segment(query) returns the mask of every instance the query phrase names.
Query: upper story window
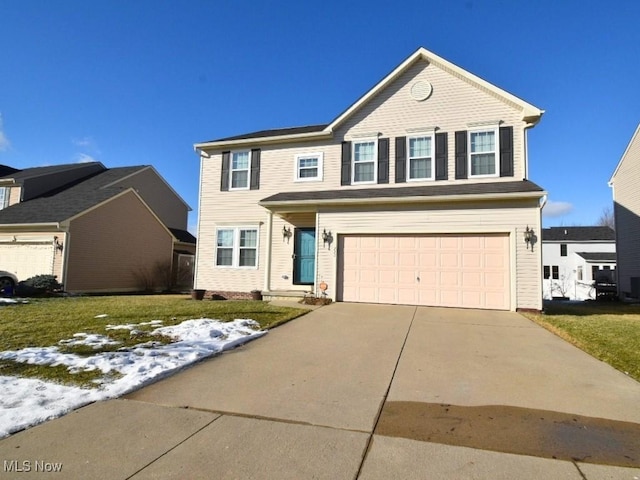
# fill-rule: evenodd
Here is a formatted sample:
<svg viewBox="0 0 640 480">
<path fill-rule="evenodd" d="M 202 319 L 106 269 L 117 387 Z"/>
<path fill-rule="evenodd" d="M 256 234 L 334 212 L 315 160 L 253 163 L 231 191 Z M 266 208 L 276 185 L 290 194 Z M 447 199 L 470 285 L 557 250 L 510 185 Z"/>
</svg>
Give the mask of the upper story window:
<svg viewBox="0 0 640 480">
<path fill-rule="evenodd" d="M 250 151 L 244 151 L 232 152 L 231 158 L 230 179 L 230 189 L 249 189 L 250 159 Z"/>
<path fill-rule="evenodd" d="M 321 181 L 323 176 L 323 153 L 313 153 L 311 154 L 304 154 L 296 155 L 295 160 L 295 181 Z"/>
<path fill-rule="evenodd" d="M 366 141 L 353 142 L 353 155 L 352 182 L 353 184 L 362 183 L 374 183 L 378 180 L 376 179 L 377 163 L 377 140 L 366 140 Z"/>
<path fill-rule="evenodd" d="M 546 265 L 545 265 L 543 269 L 543 278 L 545 279 L 549 279 L 550 277 L 550 266 Z"/>
<path fill-rule="evenodd" d="M 258 253 L 258 228 L 230 227 L 227 228 L 218 228 L 216 234 L 216 248 L 215 265 L 221 267 L 257 267 Z"/>
<path fill-rule="evenodd" d="M 470 177 L 494 176 L 498 176 L 497 161 L 498 128 L 488 128 L 488 129 L 469 131 L 469 169 Z"/>
<path fill-rule="evenodd" d="M 560 244 L 560 255 L 564 257 L 565 256 L 567 256 L 567 244 Z"/>
<path fill-rule="evenodd" d="M 433 135 L 422 135 L 424 136 L 408 137 L 408 144 L 407 178 L 409 181 L 416 180 L 434 180 L 433 155 Z"/>
<path fill-rule="evenodd" d="M 9 205 L 10 189 L 9 187 L 0 187 L 0 210 L 1 210 L 5 208 Z"/>
</svg>

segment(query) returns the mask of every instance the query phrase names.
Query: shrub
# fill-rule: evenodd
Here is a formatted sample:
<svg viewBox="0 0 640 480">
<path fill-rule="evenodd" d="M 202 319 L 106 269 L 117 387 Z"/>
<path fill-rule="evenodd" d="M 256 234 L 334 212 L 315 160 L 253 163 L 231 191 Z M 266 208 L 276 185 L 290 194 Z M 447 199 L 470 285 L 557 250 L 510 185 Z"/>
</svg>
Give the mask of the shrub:
<svg viewBox="0 0 640 480">
<path fill-rule="evenodd" d="M 16 288 L 16 293 L 19 295 L 30 295 L 47 294 L 63 290 L 62 289 L 62 285 L 56 280 L 56 275 L 37 275 L 20 282 L 19 283 Z"/>
</svg>

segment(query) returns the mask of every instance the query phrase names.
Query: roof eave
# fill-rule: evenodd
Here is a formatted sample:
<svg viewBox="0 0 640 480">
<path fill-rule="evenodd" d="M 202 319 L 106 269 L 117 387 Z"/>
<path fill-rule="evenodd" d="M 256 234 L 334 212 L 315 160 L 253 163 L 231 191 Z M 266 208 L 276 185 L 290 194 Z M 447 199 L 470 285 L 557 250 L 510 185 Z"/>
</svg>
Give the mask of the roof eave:
<svg viewBox="0 0 640 480">
<path fill-rule="evenodd" d="M 60 222 L 49 222 L 33 223 L 23 222 L 25 223 L 0 224 L 0 230 L 15 228 L 23 229 L 30 228 L 28 229 L 37 228 L 52 227 L 60 229 Z"/>
<path fill-rule="evenodd" d="M 520 199 L 533 199 L 540 198 L 548 193 L 545 191 L 537 191 L 535 192 L 515 192 L 511 193 L 479 194 L 444 195 L 430 196 L 414 196 L 380 197 L 354 198 L 344 199 L 319 199 L 297 200 L 275 201 L 260 201 L 259 205 L 270 209 L 272 208 L 294 206 L 344 206 L 363 204 L 369 205 L 374 204 L 398 204 L 450 202 L 481 201 L 486 201 Z"/>
<path fill-rule="evenodd" d="M 334 133 L 326 128 L 321 131 L 293 134 L 268 136 L 266 137 L 246 138 L 234 140 L 206 142 L 194 144 L 194 150 L 201 151 L 228 148 L 246 147 L 254 145 L 261 145 L 279 143 L 288 143 L 302 140 L 302 141 L 331 138 Z"/>
</svg>

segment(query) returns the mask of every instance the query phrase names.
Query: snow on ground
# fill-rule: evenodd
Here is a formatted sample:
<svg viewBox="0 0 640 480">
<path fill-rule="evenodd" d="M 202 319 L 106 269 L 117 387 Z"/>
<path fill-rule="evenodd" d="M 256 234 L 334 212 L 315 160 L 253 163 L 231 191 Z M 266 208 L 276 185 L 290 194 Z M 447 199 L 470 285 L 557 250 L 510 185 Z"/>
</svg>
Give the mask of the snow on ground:
<svg viewBox="0 0 640 480">
<path fill-rule="evenodd" d="M 89 357 L 60 352 L 57 346 L 34 348 L 0 352 L 0 359 L 43 365 L 66 365 L 71 372 L 99 369 L 105 376 L 93 389 L 66 386 L 34 379 L 0 376 L 0 438 L 22 429 L 62 415 L 74 409 L 95 401 L 118 397 L 154 380 L 167 375 L 193 362 L 235 347 L 265 334 L 255 321 L 246 319 L 226 322 L 210 319 L 187 320 L 176 326 L 160 327 L 161 321 L 156 321 L 124 325 L 108 325 L 107 329 L 129 329 L 133 335 L 141 325 L 158 326 L 151 334 L 170 336 L 175 342 L 163 345 L 158 342 L 149 342 L 113 352 L 103 352 Z M 60 345 L 89 345 L 96 349 L 103 345 L 114 344 L 113 340 L 104 335 L 77 333 L 73 338 L 59 341 Z"/>
</svg>

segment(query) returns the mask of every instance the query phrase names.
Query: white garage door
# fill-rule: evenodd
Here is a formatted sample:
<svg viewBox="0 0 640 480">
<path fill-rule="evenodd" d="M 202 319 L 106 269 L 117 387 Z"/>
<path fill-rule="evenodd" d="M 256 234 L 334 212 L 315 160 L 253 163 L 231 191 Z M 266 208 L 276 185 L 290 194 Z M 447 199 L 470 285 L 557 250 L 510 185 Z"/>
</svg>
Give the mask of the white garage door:
<svg viewBox="0 0 640 480">
<path fill-rule="evenodd" d="M 508 234 L 485 234 L 478 235 L 364 236 L 340 236 L 340 247 L 339 282 L 342 290 L 338 300 L 360 302 L 494 309 L 510 309 L 509 254 Z"/>
<path fill-rule="evenodd" d="M 54 247 L 50 241 L 46 243 L 22 243 L 0 244 L 0 269 L 14 273 L 18 278 L 21 281 L 36 275 L 43 274 L 53 274 L 54 252 Z"/>
</svg>

